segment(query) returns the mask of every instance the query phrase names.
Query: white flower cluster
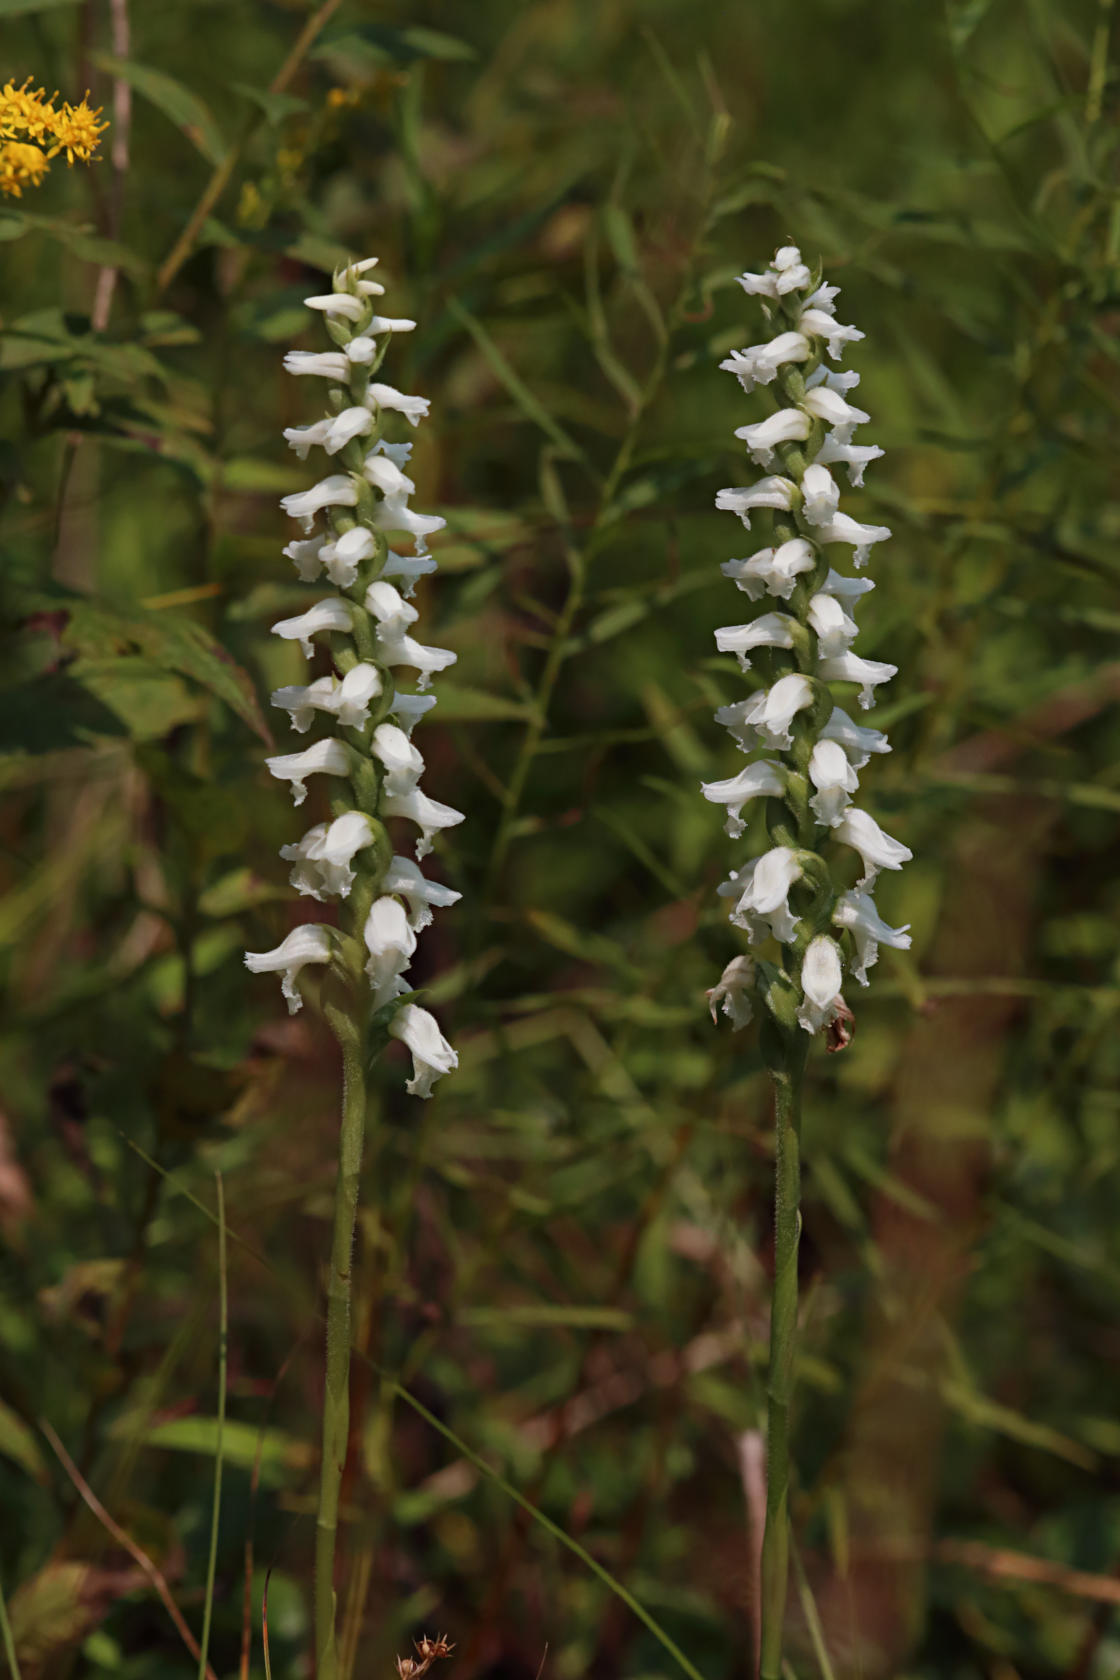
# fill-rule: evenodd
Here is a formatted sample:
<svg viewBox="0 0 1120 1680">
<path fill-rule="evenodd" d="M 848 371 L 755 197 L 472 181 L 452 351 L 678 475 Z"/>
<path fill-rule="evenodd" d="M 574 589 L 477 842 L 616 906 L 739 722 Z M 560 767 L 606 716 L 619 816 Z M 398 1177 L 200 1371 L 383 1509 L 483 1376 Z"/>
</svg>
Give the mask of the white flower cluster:
<svg viewBox="0 0 1120 1680">
<path fill-rule="evenodd" d="M 300 1009 L 299 975 L 306 965 L 334 963 L 364 972 L 374 1012 L 410 990 L 404 976 L 421 930 L 432 921 L 433 908 L 453 904 L 461 895 L 425 877 L 412 859 L 394 855 L 383 819 L 408 818 L 418 829 L 417 859 L 430 851 L 434 833 L 463 821 L 461 813 L 428 797 L 418 786 L 425 762 L 410 738 L 415 724 L 436 702 L 425 690 L 433 674 L 455 663 L 455 653 L 419 643 L 410 633 L 419 615 L 410 601 L 418 578 L 437 569 L 425 541 L 446 522 L 408 507 L 415 485 L 407 471 L 412 444 L 382 440 L 383 417 L 396 412 L 414 427 L 428 414 L 428 403 L 374 379 L 393 333 L 413 330 L 415 322 L 376 315 L 372 301 L 385 289 L 367 275 L 378 259 L 366 259 L 335 274 L 331 293 L 304 301 L 323 315 L 335 349 L 324 353 L 291 351 L 284 359 L 287 372 L 327 379 L 330 413 L 311 425 L 285 430 L 284 437 L 302 461 L 318 447 L 340 467 L 307 490 L 283 497 L 282 506 L 306 533 L 283 550 L 304 583 L 326 578 L 335 589 L 299 615 L 272 625 L 274 635 L 298 643 L 310 661 L 317 637 L 329 637 L 332 671 L 300 686 L 281 687 L 271 696 L 299 734 L 328 719 L 335 731 L 302 750 L 267 759 L 271 774 L 290 783 L 296 806 L 305 801 L 307 777 L 321 772 L 350 785 L 332 801 L 333 821 L 316 824 L 295 844 L 282 848 L 296 890 L 319 901 L 348 899 L 354 937 L 320 922 L 299 926 L 273 951 L 245 955 L 252 972 L 279 972 L 290 1011 Z M 415 1072 L 408 1091 L 427 1097 L 435 1079 L 458 1064 L 431 1013 L 409 1002 L 394 1010 L 387 1029 L 411 1049 Z M 418 693 L 398 690 L 394 674 L 399 666 L 419 672 Z M 411 538 L 413 553 L 401 555 L 388 547 L 388 532 Z"/>
<path fill-rule="evenodd" d="M 861 523 L 839 510 L 839 487 L 829 468 L 844 465 L 854 486 L 882 449 L 852 442 L 855 429 L 870 417 L 849 400 L 860 375 L 828 366 L 865 334 L 835 319 L 837 289 L 812 275 L 795 246 L 778 249 L 770 269 L 738 277 L 743 290 L 760 298 L 774 330 L 771 340 L 732 353 L 719 365 L 737 376 L 745 392 L 774 386 L 779 406 L 767 419 L 737 429 L 753 461 L 768 474 L 749 487 L 723 489 L 715 506 L 737 513 L 748 530 L 755 509 L 773 510 L 773 544 L 720 568 L 751 601 L 776 600 L 783 606 L 715 632 L 716 645 L 749 671 L 754 651 L 764 649 L 767 686 L 715 714 L 750 760 L 735 777 L 702 786 L 706 798 L 727 808 L 726 831 L 734 838 L 743 833 L 742 807 L 754 796 L 767 798 L 770 849 L 732 874 L 719 893 L 735 901 L 729 917 L 756 947 L 773 937 L 784 948 L 782 972 L 743 956 L 734 959 L 710 995 L 713 1014 L 719 1005 L 738 1028 L 751 1018 L 750 994 L 759 989 L 778 1020 L 814 1034 L 846 1011 L 841 992 L 845 969 L 863 984 L 880 946 L 909 947 L 908 929 L 888 927 L 876 910 L 871 890 L 881 868 L 898 869 L 912 853 L 851 802 L 868 757 L 890 751 L 885 734 L 859 725 L 832 700 L 830 682 L 855 683 L 863 709 L 872 705 L 874 688 L 894 676 L 897 667 L 854 654 L 856 603 L 874 584 L 833 570 L 823 552 L 833 543 L 851 546 L 857 570 L 866 563 L 871 546 L 890 537 L 889 528 Z M 830 837 L 854 848 L 862 860 L 863 876 L 852 890 L 838 891 L 818 848 Z"/>
</svg>

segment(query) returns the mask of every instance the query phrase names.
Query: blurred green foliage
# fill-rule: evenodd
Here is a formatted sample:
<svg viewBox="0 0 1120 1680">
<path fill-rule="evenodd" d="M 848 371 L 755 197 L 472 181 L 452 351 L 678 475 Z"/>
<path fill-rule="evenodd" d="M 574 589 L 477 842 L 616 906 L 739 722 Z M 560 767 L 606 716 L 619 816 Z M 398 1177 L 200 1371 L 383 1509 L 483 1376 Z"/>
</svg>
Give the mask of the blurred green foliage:
<svg viewBox="0 0 1120 1680">
<path fill-rule="evenodd" d="M 463 1676 L 670 1674 L 671 1658 L 598 1579 L 399 1395 L 401 1387 L 633 1591 L 706 1676 L 749 1676 L 772 1171 L 767 1092 L 752 1042 L 711 1027 L 703 994 L 737 946 L 714 893 L 730 854 L 698 780 L 729 773 L 735 755 L 710 712 L 743 689 L 711 631 L 741 614 L 717 563 L 743 548 L 713 494 L 743 474 L 732 428 L 762 413 L 715 364 L 761 326 L 732 277 L 792 237 L 839 283 L 883 463 L 850 507 L 895 529 L 876 559 L 859 651 L 901 666 L 881 714 L 896 749 L 865 775 L 866 803 L 916 854 L 882 889 L 884 915 L 914 924 L 915 950 L 876 969 L 849 1052 L 811 1067 L 795 1515 L 803 1584 L 790 1613 L 797 1676 L 1108 1680 L 1120 1666 L 1120 1423 L 1116 1415 L 1120 756 L 1116 441 L 1120 236 L 1115 9 L 1110 0 L 816 0 L 702 7 L 679 0 L 486 0 L 470 7 L 345 0 L 314 15 L 293 0 L 181 0 L 174 6 L 4 0 L 4 73 L 95 94 L 114 118 L 103 161 L 0 210 L 0 543 L 11 633 L 0 681 L 1 921 L 8 1000 L 0 1043 L 0 1568 L 25 1677 L 159 1677 L 195 1666 L 143 1569 L 88 1506 L 39 1425 L 45 1419 L 104 1508 L 162 1574 L 189 1627 L 200 1628 L 217 1398 L 216 1171 L 223 1173 L 230 1237 L 230 1395 L 212 1666 L 233 1675 L 248 1625 L 256 1674 L 265 1572 L 273 1673 L 304 1675 L 321 1375 L 321 1284 L 333 1180 L 337 1072 L 328 1035 L 240 965 L 300 917 L 276 851 L 300 826 L 263 764 L 263 696 L 298 667 L 267 626 L 306 597 L 283 558 L 279 494 L 309 482 L 279 432 L 313 416 L 314 396 L 278 370 L 287 343 L 319 344 L 300 302 L 341 253 L 380 255 L 392 310 L 420 321 L 387 376 L 433 401 L 415 456 L 420 505 L 446 514 L 439 576 L 421 595 L 425 635 L 460 654 L 423 741 L 431 792 L 468 813 L 437 859 L 465 900 L 422 940 L 416 970 L 462 1059 L 428 1106 L 406 1097 L 398 1061 L 383 1064 L 360 1236 L 353 1448 L 344 1497 L 342 1628 L 354 1674 L 387 1676 L 413 1635 L 447 1629 Z"/>
</svg>

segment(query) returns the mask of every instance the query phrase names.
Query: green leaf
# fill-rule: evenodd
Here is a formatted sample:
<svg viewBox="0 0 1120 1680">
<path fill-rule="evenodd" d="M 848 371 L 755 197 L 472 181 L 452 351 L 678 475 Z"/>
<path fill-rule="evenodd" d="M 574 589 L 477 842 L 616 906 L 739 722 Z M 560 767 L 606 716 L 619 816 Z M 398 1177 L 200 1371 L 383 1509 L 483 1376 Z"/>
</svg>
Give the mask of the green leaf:
<svg viewBox="0 0 1120 1680">
<path fill-rule="evenodd" d="M 21 1585 L 12 1598 L 10 1609 L 11 1631 L 21 1665 L 37 1673 L 50 1658 L 78 1642 L 102 1620 L 112 1601 L 114 1580 L 133 1582 L 134 1577 L 115 1576 L 78 1561 L 51 1561 Z"/>
<path fill-rule="evenodd" d="M 226 142 L 206 104 L 192 91 L 164 71 L 130 60 L 123 60 L 102 52 L 94 52 L 91 56 L 93 62 L 106 73 L 127 83 L 152 103 L 177 126 L 210 163 L 216 166 L 223 162 L 227 151 Z"/>
<path fill-rule="evenodd" d="M 29 1427 L 10 1406 L 0 1399 L 0 1453 L 21 1466 L 36 1481 L 43 1483 L 47 1480 L 46 1467 L 34 1435 Z"/>
<path fill-rule="evenodd" d="M 198 717 L 199 700 L 179 678 L 148 659 L 125 656 L 106 660 L 77 660 L 68 669 L 68 674 L 116 717 L 132 739 L 142 741 L 161 739 L 181 724 Z"/>
<path fill-rule="evenodd" d="M 289 1479 L 289 1472 L 304 1472 L 315 1462 L 316 1452 L 311 1445 L 275 1429 L 260 1430 L 254 1425 L 225 1419 L 222 1437 L 223 1458 L 227 1464 L 248 1471 L 253 1469 L 259 1448 L 262 1478 L 276 1484 Z M 219 1419 L 212 1417 L 180 1417 L 142 1426 L 139 1436 L 133 1433 L 139 1421 L 126 1415 L 114 1424 L 110 1432 L 114 1437 L 131 1441 L 140 1440 L 146 1446 L 197 1454 L 212 1459 L 217 1445 Z"/>
<path fill-rule="evenodd" d="M 516 373 L 481 322 L 453 296 L 448 301 L 448 307 L 453 316 L 468 330 L 489 366 L 528 419 L 538 425 L 552 440 L 567 458 L 586 462 L 586 454 L 581 448 L 549 413 Z"/>
<path fill-rule="evenodd" d="M 547 1303 L 527 1303 L 508 1305 L 465 1308 L 456 1314 L 457 1321 L 465 1326 L 480 1327 L 562 1327 L 624 1331 L 634 1326 L 633 1314 L 621 1309 L 598 1305 L 566 1305 Z"/>
<path fill-rule="evenodd" d="M 3 704 L 0 708 L 0 755 L 40 755 L 90 745 L 99 738 L 125 736 L 127 732 L 118 715 L 66 672 L 51 672 L 2 691 Z"/>
<path fill-rule="evenodd" d="M 527 721 L 532 715 L 532 708 L 528 703 L 507 698 L 468 686 L 440 682 L 437 687 L 438 703 L 438 715 L 441 722 L 452 721 Z"/>
<path fill-rule="evenodd" d="M 163 613 L 128 614 L 58 587 L 32 596 L 29 610 L 67 614 L 59 639 L 92 664 L 138 655 L 155 667 L 180 673 L 221 700 L 265 742 L 271 746 L 272 737 L 263 715 L 250 677 L 203 626 L 192 620 L 171 617 Z"/>
<path fill-rule="evenodd" d="M 5 210 L 0 215 L 0 241 L 13 239 L 29 231 L 38 231 L 64 245 L 75 257 L 98 265 L 113 266 L 134 273 L 144 273 L 149 265 L 145 259 L 119 242 L 105 239 L 91 232 L 88 224 L 78 225 L 60 217 Z"/>
<path fill-rule="evenodd" d="M 258 88 L 242 82 L 230 83 L 231 90 L 240 94 L 259 107 L 270 124 L 278 124 L 290 116 L 309 109 L 307 100 L 285 93 L 275 93 L 267 89 Z"/>
<path fill-rule="evenodd" d="M 964 49 L 990 9 L 991 0 L 946 0 L 946 19 L 951 46 L 957 54 Z"/>
<path fill-rule="evenodd" d="M 337 56 L 351 63 L 382 66 L 388 63 L 407 65 L 419 59 L 432 59 L 446 61 L 470 61 L 477 57 L 474 47 L 459 38 L 421 26 L 398 28 L 387 25 L 367 24 L 355 29 L 347 29 L 321 41 L 309 56 L 320 58 Z"/>
<path fill-rule="evenodd" d="M 6 18 L 29 15 L 43 11 L 57 8 L 63 5 L 77 4 L 77 0 L 0 0 L 0 17 Z"/>
</svg>

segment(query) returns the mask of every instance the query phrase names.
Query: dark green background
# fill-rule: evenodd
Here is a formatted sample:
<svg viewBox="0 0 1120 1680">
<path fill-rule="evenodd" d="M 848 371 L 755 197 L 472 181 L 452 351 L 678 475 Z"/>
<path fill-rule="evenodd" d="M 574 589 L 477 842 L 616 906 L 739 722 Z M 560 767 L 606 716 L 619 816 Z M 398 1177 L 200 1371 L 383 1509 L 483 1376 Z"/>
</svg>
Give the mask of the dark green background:
<svg viewBox="0 0 1120 1680">
<path fill-rule="evenodd" d="M 792 238 L 843 287 L 838 312 L 868 334 L 850 358 L 886 457 L 844 506 L 895 531 L 874 556 L 858 651 L 901 667 L 878 714 L 896 749 L 865 771 L 863 801 L 916 856 L 879 894 L 887 919 L 913 923 L 914 947 L 875 969 L 849 1052 L 811 1064 L 795 1520 L 805 1584 L 790 1609 L 794 1672 L 887 1680 L 1110 1680 L 1120 1666 L 1117 1156 L 1118 487 L 1115 467 L 1120 238 L 1114 12 L 1109 0 L 519 1 L 410 6 L 342 0 L 278 98 L 267 91 L 309 15 L 300 5 L 131 1 L 129 164 L 65 170 L 0 215 L 0 542 L 12 633 L 2 666 L 0 920 L 8 994 L 0 1052 L 0 1562 L 26 1676 L 188 1676 L 194 1663 L 132 1561 L 84 1506 L 38 1424 L 46 1418 L 110 1513 L 161 1568 L 195 1633 L 201 1625 L 217 1383 L 216 1170 L 230 1225 L 230 1412 L 212 1660 L 221 1677 L 238 1671 L 248 1538 L 255 1676 L 265 1571 L 274 1674 L 304 1675 L 321 1375 L 320 1287 L 333 1180 L 337 1074 L 331 1041 L 310 1010 L 289 1022 L 274 982 L 247 976 L 239 954 L 276 943 L 299 914 L 276 851 L 304 826 L 263 766 L 267 690 L 300 668 L 267 628 L 308 598 L 282 557 L 281 494 L 311 482 L 279 433 L 316 417 L 318 391 L 279 372 L 284 347 L 322 342 L 300 303 L 341 253 L 380 255 L 390 310 L 420 322 L 390 353 L 386 377 L 433 400 L 414 458 L 418 506 L 447 516 L 420 628 L 460 657 L 421 736 L 430 793 L 466 812 L 435 865 L 465 896 L 423 939 L 413 972 L 462 1057 L 429 1106 L 406 1097 L 396 1055 L 381 1066 L 358 1254 L 358 1349 L 342 1619 L 356 1675 L 386 1676 L 414 1633 L 448 1631 L 456 1677 L 668 1676 L 673 1662 L 605 1586 L 393 1393 L 398 1381 L 635 1593 L 710 1680 L 751 1673 L 752 1531 L 771 1263 L 769 1101 L 753 1038 L 710 1025 L 703 994 L 738 947 L 714 888 L 738 856 L 697 787 L 736 763 L 713 707 L 747 691 L 711 632 L 746 615 L 718 563 L 753 546 L 712 499 L 745 472 L 732 429 L 767 412 L 715 364 L 765 327 L 732 278 Z M 6 1 L 0 72 L 112 103 L 108 7 Z M 158 273 L 231 146 L 230 177 L 174 275 Z M 120 268 L 107 327 L 89 325 L 102 265 Z"/>
</svg>

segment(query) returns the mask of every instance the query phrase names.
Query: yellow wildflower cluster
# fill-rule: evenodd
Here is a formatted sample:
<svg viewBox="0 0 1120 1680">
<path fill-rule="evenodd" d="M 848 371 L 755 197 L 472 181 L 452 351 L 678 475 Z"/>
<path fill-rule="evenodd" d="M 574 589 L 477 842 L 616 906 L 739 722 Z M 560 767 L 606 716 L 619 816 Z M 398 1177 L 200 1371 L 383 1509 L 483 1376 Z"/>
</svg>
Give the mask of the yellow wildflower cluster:
<svg viewBox="0 0 1120 1680">
<path fill-rule="evenodd" d="M 67 164 L 91 161 L 107 123 L 99 122 L 100 110 L 89 107 L 88 94 L 77 106 L 65 101 L 59 108 L 54 104 L 57 94 L 47 97 L 44 90 L 30 87 L 30 77 L 18 88 L 9 80 L 0 90 L 0 194 L 20 198 L 25 186 L 38 186 L 48 171 L 51 158 L 65 152 Z"/>
</svg>

